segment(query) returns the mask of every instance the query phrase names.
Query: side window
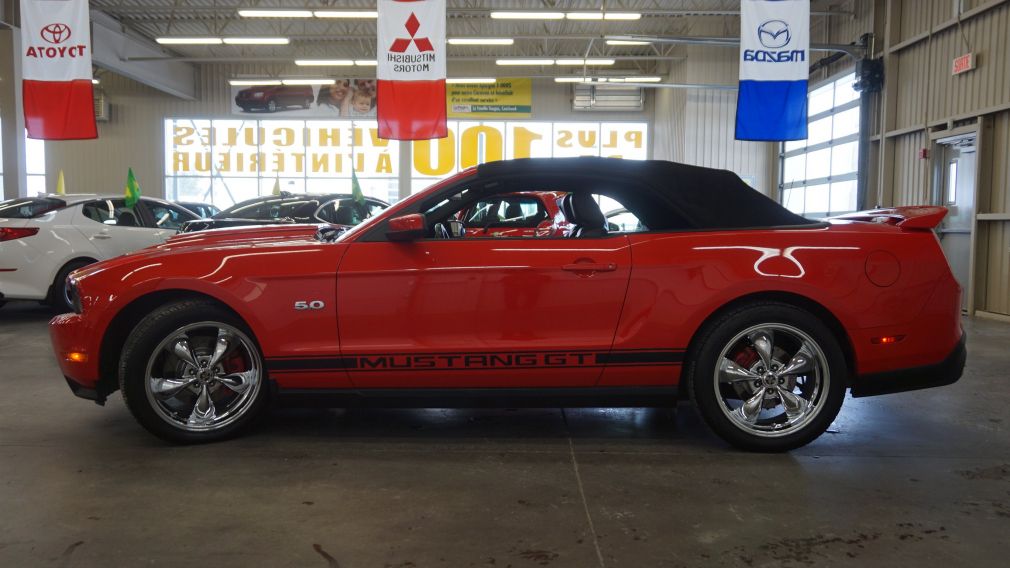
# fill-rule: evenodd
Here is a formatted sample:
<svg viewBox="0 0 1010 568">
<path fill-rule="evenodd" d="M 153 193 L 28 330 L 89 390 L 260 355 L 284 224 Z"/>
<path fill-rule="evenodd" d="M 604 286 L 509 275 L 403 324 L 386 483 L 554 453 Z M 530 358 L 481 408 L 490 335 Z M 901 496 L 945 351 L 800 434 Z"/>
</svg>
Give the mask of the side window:
<svg viewBox="0 0 1010 568">
<path fill-rule="evenodd" d="M 140 219 L 136 211 L 131 208 L 126 208 L 124 200 L 120 199 L 107 199 L 86 203 L 83 207 L 83 212 L 85 216 L 93 221 L 106 225 L 110 225 L 126 227 L 137 227 L 142 226 Z"/>
<path fill-rule="evenodd" d="M 179 230 L 185 222 L 196 218 L 193 214 L 180 208 L 154 202 L 144 202 L 155 224 L 155 228 L 173 230 Z"/>
<path fill-rule="evenodd" d="M 624 209 L 620 209 L 607 214 L 608 232 L 642 232 L 648 230 L 640 220 L 632 213 Z"/>
<path fill-rule="evenodd" d="M 364 205 L 357 203 L 352 199 L 341 199 L 327 203 L 319 212 L 319 217 L 326 222 L 337 224 L 353 226 L 382 211 L 384 207 L 378 204 L 366 202 Z"/>
<path fill-rule="evenodd" d="M 464 212 L 462 219 L 464 227 L 469 228 L 497 227 L 502 228 L 534 228 L 548 218 L 548 213 L 538 198 L 527 195 L 512 195 L 506 194 L 479 200 Z"/>
</svg>

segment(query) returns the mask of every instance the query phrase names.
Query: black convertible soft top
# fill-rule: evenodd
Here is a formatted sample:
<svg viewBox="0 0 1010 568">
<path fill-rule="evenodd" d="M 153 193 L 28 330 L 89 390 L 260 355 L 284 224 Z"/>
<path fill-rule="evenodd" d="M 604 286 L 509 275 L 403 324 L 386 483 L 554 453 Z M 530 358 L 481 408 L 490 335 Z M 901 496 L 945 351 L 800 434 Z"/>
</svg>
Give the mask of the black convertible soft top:
<svg viewBox="0 0 1010 568">
<path fill-rule="evenodd" d="M 591 157 L 572 158 L 532 158 L 492 162 L 479 165 L 476 172 L 479 178 L 506 178 L 514 176 L 570 180 L 570 187 L 525 188 L 529 189 L 588 190 L 613 196 L 653 229 L 670 228 L 683 223 L 694 229 L 732 229 L 789 226 L 816 226 L 820 224 L 793 213 L 749 186 L 734 172 L 658 160 L 631 160 Z M 680 218 L 681 222 L 671 222 L 672 217 Z"/>
</svg>

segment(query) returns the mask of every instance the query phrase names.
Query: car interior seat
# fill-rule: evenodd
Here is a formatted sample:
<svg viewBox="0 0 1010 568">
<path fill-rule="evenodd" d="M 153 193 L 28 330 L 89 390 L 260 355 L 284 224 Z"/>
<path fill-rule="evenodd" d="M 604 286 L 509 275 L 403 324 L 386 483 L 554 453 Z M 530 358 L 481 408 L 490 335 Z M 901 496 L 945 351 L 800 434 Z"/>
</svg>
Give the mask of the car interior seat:
<svg viewBox="0 0 1010 568">
<path fill-rule="evenodd" d="M 573 238 L 586 238 L 599 237 L 608 234 L 607 227 L 607 221 L 599 206 L 590 194 L 582 192 L 566 194 L 561 200 L 560 204 L 563 213 L 572 225 L 571 231 L 569 236 Z"/>
<path fill-rule="evenodd" d="M 121 210 L 118 215 L 117 222 L 115 223 L 119 226 L 134 227 L 140 226 L 135 215 L 132 211 L 125 210 Z"/>
<path fill-rule="evenodd" d="M 509 202 L 506 207 L 505 214 L 506 220 L 511 221 L 516 221 L 521 219 L 524 215 L 521 205 L 517 202 Z"/>
</svg>

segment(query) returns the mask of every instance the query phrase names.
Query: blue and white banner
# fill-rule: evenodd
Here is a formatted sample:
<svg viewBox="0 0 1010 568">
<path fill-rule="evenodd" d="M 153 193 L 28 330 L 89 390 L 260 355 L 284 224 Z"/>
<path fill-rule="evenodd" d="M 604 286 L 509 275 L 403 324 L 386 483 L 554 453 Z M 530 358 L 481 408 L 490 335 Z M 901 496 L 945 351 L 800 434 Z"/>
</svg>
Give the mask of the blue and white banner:
<svg viewBox="0 0 1010 568">
<path fill-rule="evenodd" d="M 741 27 L 740 78 L 736 122 L 736 140 L 775 141 L 799 140 L 807 138 L 807 83 L 809 74 L 810 0 L 741 0 Z"/>
</svg>

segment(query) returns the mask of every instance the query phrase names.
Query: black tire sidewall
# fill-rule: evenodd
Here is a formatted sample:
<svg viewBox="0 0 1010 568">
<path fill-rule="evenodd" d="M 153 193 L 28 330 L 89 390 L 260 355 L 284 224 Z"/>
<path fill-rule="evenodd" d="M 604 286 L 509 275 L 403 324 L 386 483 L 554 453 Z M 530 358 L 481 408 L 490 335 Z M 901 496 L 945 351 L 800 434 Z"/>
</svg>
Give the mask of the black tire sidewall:
<svg viewBox="0 0 1010 568">
<path fill-rule="evenodd" d="M 69 312 L 75 308 L 66 301 L 66 282 L 70 273 L 74 271 L 94 263 L 94 261 L 81 260 L 77 260 L 68 263 L 59 271 L 53 284 L 48 302 L 52 307 Z"/>
<path fill-rule="evenodd" d="M 821 435 L 832 423 L 840 410 L 847 389 L 848 373 L 845 357 L 834 334 L 821 320 L 806 310 L 787 304 L 769 302 L 742 307 L 721 316 L 704 329 L 689 371 L 690 388 L 692 396 L 704 420 L 717 435 L 735 446 L 749 451 L 770 452 L 788 451 L 806 445 Z M 824 394 L 823 407 L 814 419 L 792 434 L 773 438 L 763 437 L 743 431 L 725 415 L 721 407 L 722 403 L 713 380 L 716 364 L 722 350 L 735 335 L 752 326 L 773 323 L 785 324 L 799 329 L 811 336 L 821 349 L 827 360 L 831 382 Z"/>
<path fill-rule="evenodd" d="M 184 301 L 159 307 L 138 323 L 124 345 L 119 366 L 119 379 L 121 392 L 127 407 L 142 426 L 155 435 L 170 442 L 187 444 L 213 442 L 232 438 L 249 428 L 264 414 L 270 389 L 263 363 L 262 352 L 254 336 L 245 324 L 230 312 L 211 302 L 197 301 Z M 239 329 L 249 337 L 258 353 L 263 374 L 257 395 L 241 417 L 221 429 L 205 432 L 190 432 L 171 425 L 156 412 L 148 398 L 145 384 L 148 360 L 153 351 L 169 334 L 186 325 L 204 321 L 225 323 Z"/>
</svg>

